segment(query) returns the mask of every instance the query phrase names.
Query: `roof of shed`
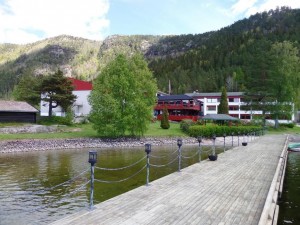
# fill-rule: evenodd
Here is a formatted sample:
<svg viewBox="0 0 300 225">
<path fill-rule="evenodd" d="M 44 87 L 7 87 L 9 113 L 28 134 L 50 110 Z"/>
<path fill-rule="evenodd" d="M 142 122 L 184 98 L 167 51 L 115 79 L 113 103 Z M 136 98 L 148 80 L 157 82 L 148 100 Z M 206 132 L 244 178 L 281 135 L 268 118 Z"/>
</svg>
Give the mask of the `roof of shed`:
<svg viewBox="0 0 300 225">
<path fill-rule="evenodd" d="M 222 120 L 229 121 L 240 120 L 237 118 L 233 117 L 226 114 L 208 114 L 206 115 L 200 119 L 207 120 Z"/>
<path fill-rule="evenodd" d="M 0 112 L 38 112 L 38 110 L 26 102 L 16 101 L 8 101 L 0 100 Z"/>
</svg>

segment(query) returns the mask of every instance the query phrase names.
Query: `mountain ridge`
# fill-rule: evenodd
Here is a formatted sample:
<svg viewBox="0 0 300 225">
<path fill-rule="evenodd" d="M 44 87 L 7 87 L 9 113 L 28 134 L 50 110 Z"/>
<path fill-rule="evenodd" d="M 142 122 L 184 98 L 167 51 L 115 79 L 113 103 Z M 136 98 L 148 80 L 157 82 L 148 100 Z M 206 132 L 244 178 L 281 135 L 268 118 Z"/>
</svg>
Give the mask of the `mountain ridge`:
<svg viewBox="0 0 300 225">
<path fill-rule="evenodd" d="M 143 54 L 155 76 L 162 91 L 167 91 L 169 81 L 171 79 L 174 93 L 180 93 L 192 91 L 198 89 L 202 91 L 218 91 L 225 82 L 236 82 L 233 73 L 238 74 L 246 70 L 244 66 L 246 55 L 252 54 L 250 49 L 263 40 L 267 40 L 271 43 L 286 40 L 293 42 L 300 40 L 300 10 L 284 7 L 256 14 L 246 19 L 240 20 L 231 25 L 218 30 L 199 34 L 166 35 L 116 35 L 108 36 L 104 41 L 95 41 L 67 35 L 61 35 L 25 45 L 7 44 L 0 44 L 0 84 L 0 98 L 9 98 L 14 86 L 23 75 L 47 75 L 53 73 L 59 68 L 63 71 L 65 75 L 84 80 L 92 81 L 111 60 L 118 54 L 122 53 L 128 55 L 136 53 Z M 231 87 L 231 91 L 242 90 L 240 83 L 235 90 Z"/>
</svg>

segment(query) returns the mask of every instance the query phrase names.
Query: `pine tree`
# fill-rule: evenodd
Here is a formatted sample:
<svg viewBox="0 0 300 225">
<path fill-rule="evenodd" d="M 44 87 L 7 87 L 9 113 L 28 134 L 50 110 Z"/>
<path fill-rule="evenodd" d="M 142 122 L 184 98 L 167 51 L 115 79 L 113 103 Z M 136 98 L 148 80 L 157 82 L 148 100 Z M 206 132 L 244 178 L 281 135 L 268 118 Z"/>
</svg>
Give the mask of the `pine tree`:
<svg viewBox="0 0 300 225">
<path fill-rule="evenodd" d="M 165 129 L 169 129 L 170 128 L 170 124 L 168 118 L 168 111 L 166 107 L 163 109 L 161 124 L 161 126 L 160 124 L 161 128 Z"/>
<path fill-rule="evenodd" d="M 218 114 L 229 114 L 229 109 L 228 105 L 227 92 L 225 87 L 222 87 L 222 92 L 219 106 L 218 107 Z"/>
</svg>

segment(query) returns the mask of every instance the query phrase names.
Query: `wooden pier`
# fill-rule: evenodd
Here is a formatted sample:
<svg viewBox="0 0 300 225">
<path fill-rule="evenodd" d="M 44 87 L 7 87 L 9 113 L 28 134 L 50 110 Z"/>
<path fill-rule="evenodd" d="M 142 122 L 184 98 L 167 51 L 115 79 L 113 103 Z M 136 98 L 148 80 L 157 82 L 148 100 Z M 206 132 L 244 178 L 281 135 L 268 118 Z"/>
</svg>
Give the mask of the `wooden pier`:
<svg viewBox="0 0 300 225">
<path fill-rule="evenodd" d="M 279 177 L 284 166 L 285 154 L 287 136 L 282 135 L 266 135 L 253 141 L 246 146 L 240 146 L 218 155 L 218 161 L 210 161 L 206 160 L 152 182 L 147 186 L 140 187 L 96 205 L 94 210 L 85 210 L 67 217 L 51 224 L 83 224 L 103 224 L 107 225 L 114 224 L 131 225 L 158 224 L 174 224 L 233 225 L 271 224 L 276 206 L 276 196 L 279 186 L 278 181 L 283 180 Z"/>
</svg>

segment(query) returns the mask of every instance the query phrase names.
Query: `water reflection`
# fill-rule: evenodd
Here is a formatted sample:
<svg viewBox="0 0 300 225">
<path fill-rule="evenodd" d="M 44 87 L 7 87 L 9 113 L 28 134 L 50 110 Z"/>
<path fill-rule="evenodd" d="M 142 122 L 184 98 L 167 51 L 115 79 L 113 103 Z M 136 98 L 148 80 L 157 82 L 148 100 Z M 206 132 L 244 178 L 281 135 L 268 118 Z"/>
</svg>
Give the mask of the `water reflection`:
<svg viewBox="0 0 300 225">
<path fill-rule="evenodd" d="M 51 188 L 75 177 L 84 171 L 89 170 L 90 166 L 88 163 L 88 151 L 91 149 L 82 149 L 78 150 L 60 150 L 54 151 L 0 154 L 0 225 L 13 224 L 46 224 L 83 209 L 88 207 L 89 201 L 89 184 L 83 187 L 80 191 L 76 192 L 77 189 L 89 181 L 90 177 L 89 171 L 85 173 L 73 182 L 64 184 L 53 189 Z M 144 148 L 134 148 L 130 149 L 105 149 L 97 150 L 98 154 L 98 158 L 97 167 L 103 167 L 114 168 L 127 166 L 137 161 L 145 156 Z M 146 170 L 143 170 L 140 174 L 125 182 L 111 184 L 101 183 L 95 182 L 94 203 L 96 204 L 146 183 Z M 128 169 L 119 171 L 111 171 L 95 170 L 95 178 L 107 180 L 119 180 L 128 177 L 144 166 L 147 160 L 145 160 Z M 152 159 L 151 163 L 158 165 L 162 165 L 167 163 L 178 154 L 169 154 L 177 150 L 177 145 L 168 147 L 158 147 L 152 146 L 152 154 L 161 157 Z M 177 160 L 171 166 L 150 169 L 150 181 L 151 181 L 178 170 Z M 185 146 L 182 148 L 184 156 L 189 156 L 194 155 L 198 148 L 197 146 Z M 182 160 L 182 168 L 198 162 L 198 156 L 188 159 Z"/>
<path fill-rule="evenodd" d="M 282 195 L 281 201 L 280 203 L 279 218 L 278 225 L 291 224 L 300 224 L 300 216 L 299 212 L 300 202 L 300 194 L 299 196 L 300 190 L 300 152 L 290 152 L 288 156 L 287 166 L 285 179 L 284 184 L 284 189 Z"/>
</svg>

